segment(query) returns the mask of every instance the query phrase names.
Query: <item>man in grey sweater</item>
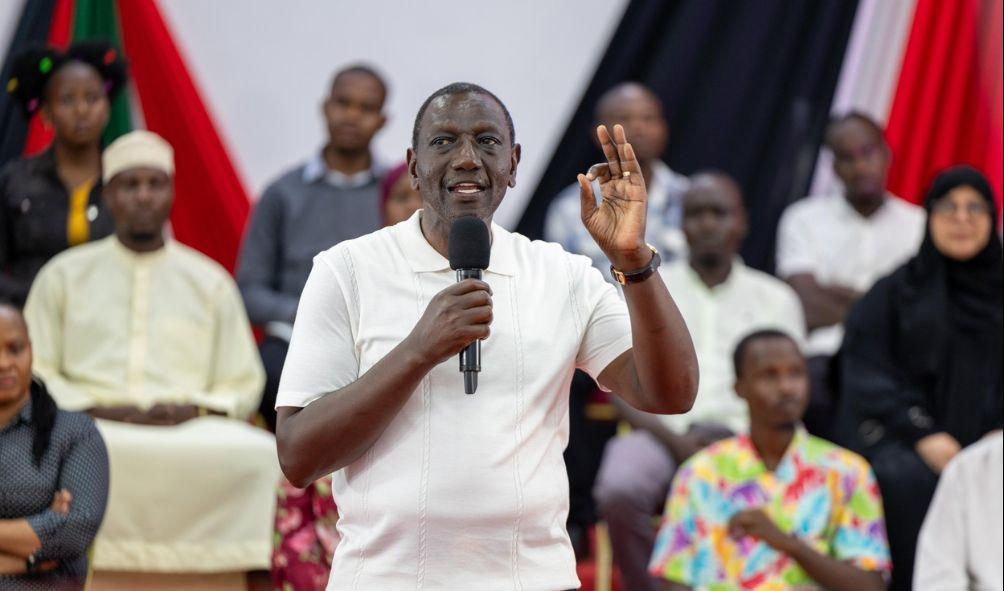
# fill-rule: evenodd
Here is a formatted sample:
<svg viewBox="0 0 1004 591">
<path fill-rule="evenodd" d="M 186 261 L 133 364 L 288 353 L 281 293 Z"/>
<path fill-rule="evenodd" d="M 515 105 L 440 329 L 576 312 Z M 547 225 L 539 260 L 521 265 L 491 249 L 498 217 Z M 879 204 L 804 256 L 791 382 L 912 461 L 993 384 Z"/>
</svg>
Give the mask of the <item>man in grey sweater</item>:
<svg viewBox="0 0 1004 591">
<path fill-rule="evenodd" d="M 322 109 L 329 135 L 328 143 L 304 163 L 285 173 L 266 188 L 253 213 L 243 241 L 237 272 L 237 279 L 251 323 L 264 329 L 266 335 L 260 349 L 267 376 L 265 391 L 259 409 L 272 431 L 275 427 L 274 401 L 300 296 L 316 254 L 340 242 L 372 232 L 382 225 L 379 185 L 383 172 L 371 155 L 369 144 L 387 120 L 383 112 L 387 90 L 385 83 L 375 71 L 365 66 L 355 65 L 341 70 L 334 75 L 329 94 L 324 100 Z"/>
</svg>

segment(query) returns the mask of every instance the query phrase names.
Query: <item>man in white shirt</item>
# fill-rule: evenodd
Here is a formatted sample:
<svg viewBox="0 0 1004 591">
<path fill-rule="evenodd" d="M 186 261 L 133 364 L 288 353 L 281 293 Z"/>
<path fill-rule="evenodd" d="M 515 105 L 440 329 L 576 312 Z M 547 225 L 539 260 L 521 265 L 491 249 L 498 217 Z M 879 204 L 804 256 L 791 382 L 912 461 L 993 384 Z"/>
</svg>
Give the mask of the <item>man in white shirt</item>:
<svg viewBox="0 0 1004 591">
<path fill-rule="evenodd" d="M 913 589 L 919 591 L 1004 590 L 1004 571 L 1001 558 L 1004 553 L 1004 435 L 998 431 L 965 449 L 952 460 L 942 474 L 935 495 L 924 522 L 918 543 Z"/>
<path fill-rule="evenodd" d="M 300 301 L 277 401 L 279 458 L 288 479 L 297 486 L 334 471 L 332 489 L 340 514 L 329 589 L 556 590 L 578 587 L 574 558 L 564 526 L 569 495 L 561 454 L 567 440 L 567 389 L 576 366 L 642 410 L 660 413 L 686 412 L 696 394 L 697 364 L 689 334 L 661 278 L 654 270 L 659 258 L 644 244 L 646 193 L 638 162 L 621 126 L 597 129 L 608 161 L 579 176 L 583 221 L 625 281 L 623 301 L 585 258 L 568 254 L 555 244 L 529 241 L 490 222 L 508 187 L 514 186 L 520 154 L 510 115 L 498 98 L 477 85 L 456 83 L 434 92 L 418 111 L 408 162 L 413 185 L 422 193 L 424 208 L 408 221 L 338 245 L 318 256 Z M 472 215 L 491 225 L 491 260 L 482 280 L 457 281 L 445 257 L 452 221 Z M 455 355 L 474 339 L 484 340 L 478 393 L 466 396 Z M 597 206 L 590 182 L 599 178 L 604 199 Z"/>
<path fill-rule="evenodd" d="M 622 124 L 636 151 L 648 190 L 648 211 L 645 240 L 659 250 L 665 264 L 686 254 L 686 244 L 681 230 L 682 212 L 681 198 L 688 185 L 687 177 L 672 170 L 661 159 L 669 139 L 669 128 L 660 99 L 648 88 L 634 81 L 614 86 L 603 94 L 597 102 L 595 113 L 596 123 L 612 128 L 613 124 Z M 605 277 L 609 261 L 580 221 L 580 191 L 577 183 L 572 183 L 554 198 L 545 220 L 544 236 L 546 240 L 561 244 L 566 251 L 588 256 Z"/>
<path fill-rule="evenodd" d="M 677 466 L 712 441 L 748 430 L 747 404 L 734 393 L 733 351 L 742 338 L 757 330 L 770 328 L 784 331 L 800 343 L 804 341 L 804 322 L 798 298 L 787 284 L 765 273 L 746 267 L 737 254 L 748 229 L 740 186 L 730 177 L 718 171 L 696 174 L 683 198 L 683 229 L 689 245 L 689 260 L 675 261 L 660 271 L 691 332 L 700 367 L 700 382 L 696 403 L 687 415 L 655 416 L 620 405 L 624 417 L 635 428 L 630 434 L 614 438 L 607 445 L 593 494 L 609 529 L 614 556 L 626 588 L 639 591 L 661 589 L 660 584 L 648 574 L 648 562 L 657 534 L 653 519 L 660 509 Z"/>
<path fill-rule="evenodd" d="M 110 144 L 103 153 L 104 199 L 115 221 L 115 235 L 61 253 L 42 268 L 33 285 L 24 310 L 35 354 L 35 369 L 61 408 L 91 413 L 108 446 L 111 478 L 107 514 L 94 546 L 93 565 L 99 569 L 148 572 L 228 572 L 268 568 L 275 489 L 280 474 L 272 435 L 247 423 L 260 398 L 264 374 L 237 287 L 225 269 L 207 257 L 164 236 L 163 226 L 173 206 L 173 151 L 164 139 L 148 131 L 133 131 Z"/>
<path fill-rule="evenodd" d="M 806 427 L 814 434 L 829 438 L 833 413 L 830 383 L 830 363 L 843 338 L 843 322 L 852 305 L 880 278 L 888 274 L 916 253 L 923 237 L 926 217 L 922 208 L 908 203 L 885 190 L 891 153 L 878 124 L 864 114 L 853 112 L 834 120 L 826 130 L 826 145 L 833 153 L 833 169 L 844 185 L 844 194 L 812 196 L 791 204 L 780 218 L 777 240 L 776 273 L 796 290 L 803 307 L 809 334 L 806 350 L 812 379 L 812 400 L 805 417 Z"/>
</svg>

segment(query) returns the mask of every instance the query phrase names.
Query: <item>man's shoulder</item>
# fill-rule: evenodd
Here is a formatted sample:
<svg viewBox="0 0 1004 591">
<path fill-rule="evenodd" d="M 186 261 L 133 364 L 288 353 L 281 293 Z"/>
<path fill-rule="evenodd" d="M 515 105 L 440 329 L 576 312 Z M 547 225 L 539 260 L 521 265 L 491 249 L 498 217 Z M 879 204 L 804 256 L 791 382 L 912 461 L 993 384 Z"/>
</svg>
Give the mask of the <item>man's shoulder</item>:
<svg viewBox="0 0 1004 591">
<path fill-rule="evenodd" d="M 291 188 L 300 187 L 306 184 L 304 180 L 304 171 L 308 164 L 305 160 L 295 165 L 282 171 L 267 184 L 262 194 L 262 199 L 270 198 L 274 199 L 281 196 L 289 194 L 287 190 Z"/>
<path fill-rule="evenodd" d="M 736 466 L 739 460 L 750 454 L 748 437 L 740 435 L 719 440 L 698 451 L 685 462 L 682 469 L 692 476 L 701 479 L 706 479 L 713 475 L 720 477 L 728 477 L 730 470 L 723 470 L 723 466 Z"/>
<path fill-rule="evenodd" d="M 924 208 L 916 204 L 910 202 L 889 192 L 886 197 L 886 203 L 890 212 L 894 215 L 904 218 L 908 218 L 914 221 L 923 221 L 926 217 L 926 213 Z"/>
<path fill-rule="evenodd" d="M 69 248 L 57 254 L 46 263 L 40 271 L 40 275 L 47 275 L 71 269 L 83 269 L 95 263 L 101 263 L 107 259 L 107 253 L 112 247 L 111 241 L 116 240 L 114 235 Z"/>
<path fill-rule="evenodd" d="M 989 470 L 1001 470 L 1001 460 L 1004 455 L 1004 436 L 999 432 L 985 437 L 962 450 L 951 462 L 945 472 L 964 472 L 976 475 Z M 983 476 L 985 479 L 989 474 Z"/>
<path fill-rule="evenodd" d="M 837 194 L 819 194 L 807 196 L 788 205 L 783 212 L 783 217 L 790 220 L 805 221 L 819 220 L 815 217 L 821 215 L 826 216 L 831 214 L 840 207 L 843 197 Z"/>
<path fill-rule="evenodd" d="M 221 264 L 199 251 L 180 242 L 172 241 L 169 245 L 169 254 L 175 267 L 180 269 L 184 272 L 194 275 L 201 280 L 216 285 L 233 281 L 232 276 Z"/>
<path fill-rule="evenodd" d="M 793 289 L 784 281 L 771 274 L 743 265 L 741 268 L 742 280 L 745 289 L 751 290 L 771 298 L 771 299 L 797 297 Z"/>
<path fill-rule="evenodd" d="M 355 259 L 367 260 L 379 257 L 386 253 L 386 249 L 394 243 L 396 234 L 405 230 L 401 226 L 410 222 L 407 220 L 393 226 L 387 226 L 355 238 L 341 241 L 317 254 L 314 260 L 322 260 L 329 264 L 341 265 L 340 261 L 347 255 Z"/>
<path fill-rule="evenodd" d="M 805 442 L 804 455 L 807 462 L 827 470 L 832 470 L 844 474 L 858 474 L 864 471 L 870 471 L 870 465 L 864 457 L 848 449 L 824 439 L 808 434 Z"/>
<path fill-rule="evenodd" d="M 593 267 L 593 260 L 586 256 L 568 251 L 561 243 L 538 239 L 533 240 L 519 233 L 513 232 L 507 232 L 510 238 L 512 248 L 518 260 L 527 262 L 534 265 L 543 265 L 549 267 L 566 266 L 574 270 L 582 271 Z"/>
</svg>

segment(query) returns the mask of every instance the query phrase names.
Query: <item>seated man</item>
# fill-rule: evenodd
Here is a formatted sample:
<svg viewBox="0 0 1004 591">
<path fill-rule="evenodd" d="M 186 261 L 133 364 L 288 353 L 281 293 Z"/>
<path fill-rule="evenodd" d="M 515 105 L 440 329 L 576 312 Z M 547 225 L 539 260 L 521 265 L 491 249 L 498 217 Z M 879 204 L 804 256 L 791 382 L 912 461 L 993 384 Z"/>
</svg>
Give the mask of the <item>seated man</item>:
<svg viewBox="0 0 1004 591">
<path fill-rule="evenodd" d="M 920 533 L 912 587 L 917 591 L 952 591 L 960 589 L 1004 589 L 1004 570 L 1001 559 L 1004 547 L 1004 437 L 999 430 L 967 448 L 955 457 L 944 471 Z"/>
<path fill-rule="evenodd" d="M 794 340 L 780 331 L 762 330 L 746 336 L 735 349 L 736 391 L 749 407 L 750 433 L 716 443 L 694 455 L 681 469 L 674 482 L 650 566 L 652 575 L 669 580 L 668 589 L 821 589 L 863 591 L 884 589 L 890 563 L 878 485 L 867 462 L 857 455 L 807 433 L 800 422 L 808 402 L 809 381 L 806 362 Z"/>
<path fill-rule="evenodd" d="M 809 333 L 806 349 L 812 380 L 812 398 L 804 421 L 810 432 L 823 437 L 832 438 L 832 421 L 835 413 L 830 374 L 831 358 L 842 345 L 843 323 L 851 307 L 878 279 L 892 271 L 916 253 L 924 234 L 925 218 L 923 209 L 896 197 L 885 189 L 891 153 L 878 124 L 864 114 L 852 112 L 834 120 L 826 131 L 825 144 L 833 153 L 833 169 L 844 185 L 844 194 L 818 195 L 799 200 L 787 208 L 779 222 L 777 238 L 776 273 L 794 288 L 802 303 Z"/>
<path fill-rule="evenodd" d="M 86 411 L 95 417 L 109 449 L 111 486 L 105 523 L 95 542 L 93 564 L 97 569 L 168 572 L 172 571 L 221 572 L 268 568 L 275 486 L 279 475 L 273 436 L 244 422 L 257 406 L 265 378 L 237 288 L 224 269 L 198 252 L 165 238 L 163 228 L 173 201 L 173 150 L 156 134 L 137 130 L 116 140 L 103 152 L 103 197 L 115 221 L 115 235 L 56 256 L 40 271 L 29 294 L 25 314 L 34 348 L 35 368 L 61 409 Z"/>
<path fill-rule="evenodd" d="M 737 254 L 747 228 L 741 190 L 734 180 L 722 173 L 710 172 L 695 175 L 683 198 L 683 227 L 689 246 L 689 260 L 675 261 L 660 271 L 690 331 L 699 360 L 700 376 L 698 395 L 692 410 L 684 415 L 664 416 L 648 415 L 619 404 L 623 415 L 635 429 L 631 434 L 611 440 L 606 449 L 594 493 L 600 510 L 608 524 L 614 554 L 627 587 L 633 590 L 657 589 L 647 572 L 647 564 L 657 532 L 651 520 L 663 504 L 675 468 L 700 449 L 717 439 L 746 430 L 748 422 L 746 407 L 735 395 L 732 353 L 740 338 L 759 328 L 775 327 L 802 338 L 804 329 L 800 305 L 794 291 L 778 279 L 745 266 Z"/>
</svg>

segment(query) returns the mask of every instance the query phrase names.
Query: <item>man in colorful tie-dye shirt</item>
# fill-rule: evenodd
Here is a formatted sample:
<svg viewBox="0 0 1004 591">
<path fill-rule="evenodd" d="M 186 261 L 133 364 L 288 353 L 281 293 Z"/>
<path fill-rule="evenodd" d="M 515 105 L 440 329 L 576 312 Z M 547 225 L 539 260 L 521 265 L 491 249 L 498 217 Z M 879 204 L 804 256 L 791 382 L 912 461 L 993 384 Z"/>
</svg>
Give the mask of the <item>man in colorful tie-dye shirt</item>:
<svg viewBox="0 0 1004 591">
<path fill-rule="evenodd" d="M 668 589 L 745 590 L 820 589 L 863 591 L 884 589 L 890 563 L 879 489 L 868 463 L 857 455 L 807 433 L 800 422 L 808 401 L 809 380 L 805 361 L 795 342 L 781 331 L 762 330 L 745 337 L 735 349 L 736 391 L 750 406 L 750 434 L 721 441 L 696 454 L 683 465 L 672 486 L 650 566 L 652 575 L 669 580 Z"/>
</svg>

